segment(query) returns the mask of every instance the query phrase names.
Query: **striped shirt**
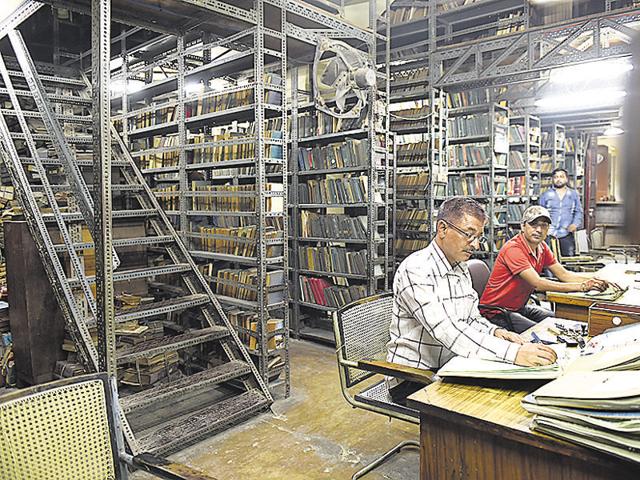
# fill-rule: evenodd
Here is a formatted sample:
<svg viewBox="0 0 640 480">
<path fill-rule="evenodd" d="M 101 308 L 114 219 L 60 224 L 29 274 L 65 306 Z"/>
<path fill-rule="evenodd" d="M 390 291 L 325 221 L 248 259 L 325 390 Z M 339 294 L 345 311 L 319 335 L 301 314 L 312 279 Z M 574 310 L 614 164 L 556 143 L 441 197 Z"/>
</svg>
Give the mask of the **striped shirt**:
<svg viewBox="0 0 640 480">
<path fill-rule="evenodd" d="M 396 272 L 393 287 L 394 293 L 393 316 L 390 326 L 390 341 L 387 346 L 387 361 L 418 368 L 431 369 L 439 368 L 455 355 L 501 361 L 513 363 L 520 345 L 495 337 L 494 333 L 497 327 L 481 316 L 478 310 L 478 295 L 473 289 L 469 271 L 465 261 L 452 266 L 434 240 L 428 247 L 412 254 L 403 261 Z"/>
</svg>

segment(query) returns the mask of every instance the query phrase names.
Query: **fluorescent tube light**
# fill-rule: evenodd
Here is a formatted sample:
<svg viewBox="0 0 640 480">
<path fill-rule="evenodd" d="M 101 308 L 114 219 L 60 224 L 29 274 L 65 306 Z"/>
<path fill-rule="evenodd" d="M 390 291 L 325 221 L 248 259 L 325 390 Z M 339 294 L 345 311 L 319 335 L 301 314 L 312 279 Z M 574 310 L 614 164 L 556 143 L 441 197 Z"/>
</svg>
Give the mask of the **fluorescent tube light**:
<svg viewBox="0 0 640 480">
<path fill-rule="evenodd" d="M 591 108 L 614 105 L 620 103 L 626 94 L 624 90 L 602 89 L 594 89 L 580 92 L 560 94 L 549 96 L 536 100 L 535 105 L 541 109 L 547 111 L 566 110 L 564 111 L 582 110 L 586 110 Z"/>
<path fill-rule="evenodd" d="M 624 75 L 626 72 L 630 71 L 633 67 L 629 59 L 609 59 L 552 69 L 550 73 L 550 83 L 555 84 L 563 84 L 582 83 L 597 80 L 613 80 Z"/>
</svg>

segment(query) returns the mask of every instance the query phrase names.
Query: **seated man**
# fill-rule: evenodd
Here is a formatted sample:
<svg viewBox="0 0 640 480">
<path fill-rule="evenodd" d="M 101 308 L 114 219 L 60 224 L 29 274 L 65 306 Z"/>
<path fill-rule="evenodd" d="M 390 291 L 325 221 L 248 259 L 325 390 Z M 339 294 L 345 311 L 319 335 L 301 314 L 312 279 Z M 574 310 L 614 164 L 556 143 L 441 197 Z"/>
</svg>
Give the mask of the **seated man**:
<svg viewBox="0 0 640 480">
<path fill-rule="evenodd" d="M 602 291 L 608 287 L 608 282 L 583 274 L 577 274 L 566 270 L 555 258 L 545 241 L 552 220 L 547 209 L 540 206 L 532 206 L 526 209 L 521 220 L 521 232 L 505 244 L 500 251 L 480 301 L 482 314 L 498 326 L 506 328 L 508 324 L 504 313 L 486 308 L 484 306 L 498 306 L 507 310 L 515 332 L 520 333 L 547 317 L 554 317 L 553 312 L 538 306 L 527 305 L 528 299 L 533 290 L 561 292 L 589 291 L 593 289 Z M 559 281 L 552 280 L 539 276 L 546 267 Z"/>
<path fill-rule="evenodd" d="M 445 201 L 440 207 L 437 218 L 435 239 L 427 247 L 412 254 L 403 261 L 396 272 L 393 285 L 394 295 L 393 316 L 390 326 L 390 341 L 388 345 L 387 361 L 418 368 L 429 369 L 438 369 L 455 355 L 501 361 L 525 366 L 544 365 L 556 362 L 555 352 L 547 346 L 524 342 L 520 336 L 497 327 L 481 317 L 478 308 L 478 296 L 474 290 L 466 262 L 478 247 L 486 220 L 486 215 L 480 204 L 469 198 L 455 197 Z M 403 402 L 406 396 L 420 389 L 422 385 L 389 377 L 387 381 L 393 401 Z"/>
</svg>

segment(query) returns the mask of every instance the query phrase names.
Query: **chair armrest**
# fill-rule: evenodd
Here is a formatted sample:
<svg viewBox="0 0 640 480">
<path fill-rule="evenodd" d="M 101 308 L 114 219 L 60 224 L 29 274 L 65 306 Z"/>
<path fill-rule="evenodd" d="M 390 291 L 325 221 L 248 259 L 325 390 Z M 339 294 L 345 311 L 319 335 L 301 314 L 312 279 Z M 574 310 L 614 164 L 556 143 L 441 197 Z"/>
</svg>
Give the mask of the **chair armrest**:
<svg viewBox="0 0 640 480">
<path fill-rule="evenodd" d="M 509 311 L 502 307 L 491 305 L 478 304 L 478 309 L 491 310 L 497 311 L 503 314 L 506 323 L 509 331 L 514 331 L 514 327 L 511 319 L 509 315 Z"/>
<path fill-rule="evenodd" d="M 172 480 L 216 480 L 216 479 L 200 471 L 179 463 L 174 463 L 162 457 L 149 453 L 143 453 L 132 457 L 133 466 L 139 469 L 150 473 L 160 478 Z"/>
<path fill-rule="evenodd" d="M 506 315 L 507 315 L 509 311 L 505 308 L 493 305 L 478 304 L 478 309 L 491 310 L 497 311 Z"/>
<path fill-rule="evenodd" d="M 427 385 L 433 382 L 433 377 L 435 373 L 433 371 L 406 366 L 390 362 L 377 360 L 360 360 L 358 363 L 358 368 L 376 373 L 395 377 L 399 379 L 421 383 Z"/>
</svg>

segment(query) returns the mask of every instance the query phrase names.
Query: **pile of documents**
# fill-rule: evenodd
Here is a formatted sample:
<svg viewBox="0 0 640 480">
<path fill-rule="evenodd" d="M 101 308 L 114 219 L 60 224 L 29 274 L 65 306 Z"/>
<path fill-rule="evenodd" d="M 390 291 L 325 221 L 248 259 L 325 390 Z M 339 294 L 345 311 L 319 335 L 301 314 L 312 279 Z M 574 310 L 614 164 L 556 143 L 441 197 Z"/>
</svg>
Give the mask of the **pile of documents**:
<svg viewBox="0 0 640 480">
<path fill-rule="evenodd" d="M 640 462 L 640 371 L 586 372 L 578 372 L 568 373 L 540 388 L 523 399 L 522 406 L 535 415 L 531 428 L 540 432 L 624 458 Z"/>
</svg>

